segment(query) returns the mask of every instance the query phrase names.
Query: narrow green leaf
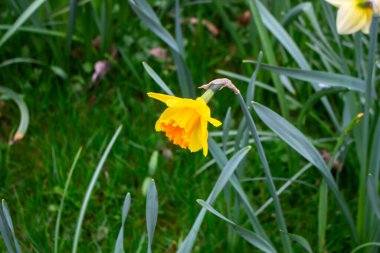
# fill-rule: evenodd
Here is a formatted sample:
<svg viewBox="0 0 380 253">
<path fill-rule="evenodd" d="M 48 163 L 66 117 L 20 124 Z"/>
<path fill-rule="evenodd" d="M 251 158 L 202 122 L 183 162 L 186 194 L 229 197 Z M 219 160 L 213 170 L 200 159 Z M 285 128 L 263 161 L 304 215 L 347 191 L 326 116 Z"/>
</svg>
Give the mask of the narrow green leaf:
<svg viewBox="0 0 380 253">
<path fill-rule="evenodd" d="M 365 92 L 365 84 L 364 80 L 343 75 L 325 72 L 304 70 L 291 68 L 276 67 L 271 65 L 261 64 L 261 68 L 266 70 L 294 78 L 300 80 L 313 83 L 317 82 L 317 83 L 325 85 L 337 87 L 341 87 L 356 91 L 363 93 Z M 243 62 L 256 64 L 256 62 L 254 61 L 247 60 Z"/>
<path fill-rule="evenodd" d="M 205 208 L 210 212 L 227 223 L 232 226 L 237 233 L 252 245 L 264 252 L 271 253 L 277 252 L 270 243 L 263 238 L 261 237 L 257 234 L 243 228 L 232 221 L 214 209 L 209 203 L 204 201 L 205 200 L 198 199 L 197 201 L 201 206 Z"/>
<path fill-rule="evenodd" d="M 146 1 L 142 1 L 128 0 L 129 3 L 133 10 L 144 23 L 144 24 L 150 28 L 152 32 L 166 43 L 170 48 L 179 53 L 180 53 L 180 51 L 176 42 L 172 36 L 164 29 L 158 19 L 154 18 L 157 17 L 154 13 L 150 8 L 144 9 L 139 5 L 141 3 Z"/>
<path fill-rule="evenodd" d="M 7 222 L 5 217 L 3 213 L 2 206 L 0 209 L 0 233 L 2 237 L 6 247 L 9 253 L 14 253 L 15 251 L 13 247 L 13 245 L 11 241 L 12 236 Z"/>
<path fill-rule="evenodd" d="M 73 244 L 72 253 L 76 253 L 77 251 L 81 229 L 86 211 L 91 195 L 101 171 L 106 160 L 115 142 L 121 131 L 122 127 L 123 126 L 119 126 L 105 150 L 98 164 L 92 177 L 84 198 L 82 204 L 81 208 L 76 227 Z"/>
<path fill-rule="evenodd" d="M 373 176 L 374 175 L 369 174 L 367 178 L 367 193 L 370 201 L 369 201 L 373 211 L 376 215 L 380 222 L 380 200 L 376 186 L 375 179 Z"/>
<path fill-rule="evenodd" d="M 264 25 L 268 26 L 271 20 L 267 21 L 268 17 L 263 16 L 265 13 L 269 13 L 259 0 L 247 0 L 248 5 L 251 13 L 251 17 L 252 17 L 261 41 L 261 45 L 263 48 L 264 54 L 269 63 L 276 66 L 276 59 L 272 45 L 272 43 L 269 37 L 268 32 L 265 28 Z M 276 93 L 279 101 L 282 114 L 285 118 L 289 118 L 289 113 L 288 104 L 286 103 L 284 87 L 282 85 L 278 75 L 275 75 L 272 71 L 271 75 L 276 89 Z M 288 244 L 285 249 L 291 251 Z M 275 33 L 272 31 L 273 35 Z"/>
<path fill-rule="evenodd" d="M 19 17 L 15 22 L 7 31 L 2 37 L 0 40 L 0 47 L 20 28 L 25 21 L 29 19 L 32 15 L 46 0 L 35 0 Z"/>
<path fill-rule="evenodd" d="M 154 175 L 157 168 L 159 152 L 156 149 L 152 154 L 149 160 L 148 167 L 148 171 L 150 176 L 153 176 Z"/>
<path fill-rule="evenodd" d="M 286 234 L 293 240 L 299 244 L 301 246 L 309 253 L 313 253 L 313 252 L 309 243 L 305 238 L 299 235 L 293 234 L 292 233 L 284 232 Z"/>
<path fill-rule="evenodd" d="M 55 223 L 54 242 L 54 252 L 57 253 L 58 251 L 59 231 L 61 218 L 63 210 L 64 204 L 65 199 L 67 194 L 69 184 L 70 184 L 72 176 L 82 150 L 82 146 L 78 151 L 75 157 L 71 167 L 68 174 L 65 184 L 63 194 L 62 192 L 62 197 L 59 208 L 57 216 L 56 225 Z"/>
<path fill-rule="evenodd" d="M 297 124 L 300 128 L 300 124 L 303 123 L 304 123 L 304 118 L 307 112 L 313 111 L 310 109 L 324 96 L 337 93 L 346 92 L 349 90 L 346 88 L 336 87 L 332 87 L 330 88 L 323 89 L 319 91 L 318 91 L 315 93 L 310 97 L 308 99 L 304 105 L 300 113 L 299 114 L 297 121 Z"/>
<path fill-rule="evenodd" d="M 20 117 L 21 119 L 17 130 L 13 138 L 12 139 L 12 143 L 18 141 L 24 137 L 28 128 L 29 124 L 29 111 L 27 106 L 21 96 L 12 91 L 12 90 L 2 86 L 0 86 L 0 93 L 2 93 L 12 99 L 17 105 L 20 111 Z"/>
<path fill-rule="evenodd" d="M 124 240 L 123 242 L 124 236 L 124 229 L 125 221 L 128 215 L 131 203 L 131 200 L 130 193 L 127 193 L 127 194 L 124 200 L 122 211 L 122 223 L 115 245 L 114 253 L 124 253 Z"/>
<path fill-rule="evenodd" d="M 301 69 L 306 70 L 312 70 L 306 59 L 299 48 L 294 41 L 287 32 L 281 25 L 272 15 L 260 1 L 256 1 L 259 9 L 259 12 L 263 21 L 263 23 L 272 34 L 272 35 L 276 37 L 279 43 L 281 43 L 284 47 L 297 63 Z M 337 129 L 339 129 L 339 124 L 332 108 L 329 102 L 326 98 L 323 98 L 322 101 L 332 120 Z M 317 83 L 312 83 L 312 85 L 315 90 L 319 90 L 320 88 Z M 272 65 L 276 65 L 272 62 L 268 62 Z"/>
<path fill-rule="evenodd" d="M 15 247 L 15 251 L 18 253 L 22 253 L 22 251 L 15 234 L 14 228 L 11 216 L 7 204 L 3 198 L 1 205 L 2 203 L 2 208 L 3 214 L 7 223 L 9 229 L 11 233 L 11 237 L 13 238 L 13 242 Z"/>
<path fill-rule="evenodd" d="M 25 26 L 20 26 L 18 29 L 19 32 L 23 32 L 41 35 L 45 35 L 53 37 L 64 38 L 66 38 L 67 34 L 63 32 L 51 30 L 39 27 Z M 13 26 L 9 25 L 6 25 L 0 24 L 0 30 L 8 30 Z M 81 39 L 75 36 L 71 37 L 74 41 L 83 42 Z"/>
<path fill-rule="evenodd" d="M 223 122 L 223 134 L 222 139 L 223 147 L 223 151 L 226 152 L 227 148 L 227 143 L 229 136 L 229 131 L 231 123 L 231 107 L 229 107 L 226 114 L 225 118 Z"/>
<path fill-rule="evenodd" d="M 178 47 L 181 55 L 184 55 L 183 38 L 181 26 L 181 22 L 180 7 L 180 0 L 176 0 L 175 3 L 175 36 Z"/>
<path fill-rule="evenodd" d="M 256 126 L 246 104 L 245 103 L 243 98 L 240 93 L 236 94 L 240 104 L 242 110 L 247 121 L 248 128 L 252 134 L 255 143 L 265 176 L 267 179 L 267 187 L 273 200 L 276 217 L 278 226 L 280 230 L 287 232 L 287 228 L 281 205 L 278 197 L 276 191 L 276 187 L 273 181 L 270 168 L 269 167 L 268 161 L 258 134 Z M 293 252 L 292 248 L 291 243 L 288 237 L 280 233 L 283 249 L 288 252 Z"/>
<path fill-rule="evenodd" d="M 324 247 L 326 242 L 326 238 L 327 220 L 328 200 L 328 187 L 324 179 L 322 182 L 320 186 L 319 198 L 318 211 L 318 252 L 320 253 L 324 253 L 325 251 Z"/>
<path fill-rule="evenodd" d="M 156 83 L 157 84 L 169 95 L 173 95 L 174 97 L 174 93 L 171 90 L 159 76 L 146 62 L 144 62 L 142 63 L 144 68 L 149 75 Z"/>
<path fill-rule="evenodd" d="M 71 46 L 74 29 L 76 17 L 77 10 L 78 4 L 78 0 L 70 0 L 70 9 L 68 25 L 67 31 L 66 44 L 66 49 L 69 50 L 70 50 Z"/>
<path fill-rule="evenodd" d="M 321 156 L 317 150 L 301 132 L 282 117 L 268 108 L 264 106 L 257 103 L 253 103 L 253 107 L 257 114 L 264 123 L 270 128 L 283 140 L 306 159 L 314 165 L 321 172 L 339 204 L 341 207 L 347 221 L 350 227 L 354 240 L 357 240 L 357 236 L 355 226 L 350 212 L 345 202 L 339 192 L 339 190 L 331 174 L 329 169 Z"/>
<path fill-rule="evenodd" d="M 369 243 L 365 243 L 357 247 L 353 250 L 350 252 L 353 253 L 358 252 L 360 250 L 367 247 L 380 247 L 380 243 L 378 242 L 367 242 Z"/>
<path fill-rule="evenodd" d="M 154 180 L 151 180 L 148 190 L 147 194 L 146 211 L 146 221 L 148 237 L 148 253 L 152 253 L 151 247 L 153 239 L 155 229 L 157 221 L 158 211 L 158 196 L 157 191 Z"/>
<path fill-rule="evenodd" d="M 222 70 L 217 70 L 216 73 L 220 74 L 227 77 L 245 82 L 249 84 L 250 82 L 250 78 L 239 74 L 228 71 Z M 276 93 L 276 89 L 268 85 L 258 81 L 256 81 L 255 84 L 255 86 L 262 88 L 273 93 Z M 298 107 L 302 107 L 304 105 L 302 105 L 296 100 L 290 96 L 286 95 L 286 100 L 291 103 Z"/>
<path fill-rule="evenodd" d="M 311 165 L 313 164 L 309 163 L 302 168 L 292 177 L 291 177 L 289 181 L 288 181 L 279 188 L 276 193 L 278 197 L 279 196 L 289 187 L 289 186 L 293 184 L 293 182 L 296 182 L 298 178 L 302 175 L 313 166 Z M 273 198 L 269 198 L 256 212 L 255 214 L 258 216 L 259 215 L 273 202 Z"/>
<path fill-rule="evenodd" d="M 249 103 L 254 100 L 255 84 L 257 75 L 260 68 L 260 65 L 262 61 L 263 55 L 264 54 L 260 51 L 255 69 L 250 79 L 247 91 L 246 100 L 247 105 L 249 106 Z"/>
<path fill-rule="evenodd" d="M 363 149 L 360 155 L 362 158 L 361 163 L 359 185 L 358 213 L 357 216 L 357 228 L 359 235 L 364 238 L 368 230 L 367 223 L 365 222 L 367 214 L 366 213 L 366 186 L 367 182 L 366 178 L 369 170 L 370 152 L 371 145 L 370 147 L 371 123 L 370 125 L 371 117 L 370 111 L 373 107 L 372 91 L 375 85 L 375 75 L 376 71 L 375 66 L 378 38 L 378 34 L 379 18 L 378 14 L 373 14 L 372 19 L 370 30 L 370 40 L 368 54 L 368 60 L 366 77 L 364 111 L 362 131 L 363 141 Z"/>
<path fill-rule="evenodd" d="M 249 146 L 242 149 L 238 152 L 227 162 L 222 171 L 207 200 L 207 203 L 212 204 L 223 189 L 226 184 L 240 163 L 242 159 L 246 156 L 250 149 Z M 177 251 L 177 253 L 190 253 L 205 215 L 206 213 L 206 209 L 202 208 L 195 221 L 189 233 Z"/>
<path fill-rule="evenodd" d="M 0 68 L 7 67 L 14 64 L 20 64 L 24 63 L 33 64 L 39 65 L 49 69 L 55 74 L 61 78 L 64 79 L 68 78 L 67 77 L 67 75 L 65 71 L 61 68 L 57 66 L 52 66 L 40 61 L 30 58 L 19 57 L 17 58 L 9 59 L 4 61 L 0 63 Z"/>
</svg>

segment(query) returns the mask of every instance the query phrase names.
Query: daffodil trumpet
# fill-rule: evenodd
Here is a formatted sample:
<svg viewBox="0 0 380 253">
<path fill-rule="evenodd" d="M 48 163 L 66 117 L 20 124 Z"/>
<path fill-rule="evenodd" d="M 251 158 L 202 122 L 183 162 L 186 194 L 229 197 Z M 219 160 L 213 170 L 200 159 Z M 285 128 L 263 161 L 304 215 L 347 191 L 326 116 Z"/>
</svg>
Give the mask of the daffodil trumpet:
<svg viewBox="0 0 380 253">
<path fill-rule="evenodd" d="M 369 29 L 371 25 L 373 14 L 378 15 L 379 9 L 378 0 L 325 0 L 334 6 L 338 8 L 337 18 L 336 22 L 337 32 L 340 34 L 352 34 L 361 31 L 367 34 L 369 33 Z"/>
</svg>

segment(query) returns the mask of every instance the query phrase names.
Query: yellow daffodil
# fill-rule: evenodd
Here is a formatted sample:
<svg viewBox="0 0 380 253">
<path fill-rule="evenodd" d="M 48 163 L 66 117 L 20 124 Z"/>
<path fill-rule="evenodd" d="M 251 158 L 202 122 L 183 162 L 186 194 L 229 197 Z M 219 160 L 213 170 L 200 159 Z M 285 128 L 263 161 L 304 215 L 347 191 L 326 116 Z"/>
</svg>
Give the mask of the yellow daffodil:
<svg viewBox="0 0 380 253">
<path fill-rule="evenodd" d="M 372 2 L 367 0 L 325 0 L 334 6 L 338 7 L 337 19 L 336 24 L 337 30 L 339 34 L 351 34 L 356 32 L 360 30 L 364 33 L 369 33 L 369 29 L 371 24 L 373 10 L 372 6 Z"/>
<path fill-rule="evenodd" d="M 155 126 L 155 130 L 165 132 L 170 141 L 184 149 L 188 148 L 192 152 L 196 152 L 203 148 L 203 155 L 206 156 L 208 152 L 208 132 L 207 128 L 208 122 L 217 127 L 221 125 L 221 122 L 211 117 L 210 109 L 205 101 L 202 97 L 198 97 L 196 100 L 192 99 L 187 99 L 156 93 L 148 93 L 149 97 L 156 99 L 166 104 L 168 107 L 161 115 L 157 121 Z"/>
</svg>

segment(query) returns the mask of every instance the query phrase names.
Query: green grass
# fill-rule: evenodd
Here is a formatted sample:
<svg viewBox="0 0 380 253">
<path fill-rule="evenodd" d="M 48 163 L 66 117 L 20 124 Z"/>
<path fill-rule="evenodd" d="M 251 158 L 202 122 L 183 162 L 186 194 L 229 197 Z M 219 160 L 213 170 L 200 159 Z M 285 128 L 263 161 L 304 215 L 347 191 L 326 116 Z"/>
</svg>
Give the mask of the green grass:
<svg viewBox="0 0 380 253">
<path fill-rule="evenodd" d="M 69 186 L 62 215 L 58 252 L 70 252 L 82 201 L 97 164 L 117 127 L 123 124 L 123 129 L 111 152 L 95 186 L 83 223 L 78 252 L 112 252 L 121 224 L 120 214 L 125 195 L 130 192 L 132 201 L 124 232 L 125 252 L 135 252 L 143 240 L 141 252 L 147 251 L 147 239 L 145 219 L 145 197 L 142 193 L 142 183 L 149 174 L 148 169 L 150 156 L 155 150 L 159 150 L 158 165 L 154 177 L 159 199 L 159 211 L 152 252 L 175 252 L 188 233 L 201 208 L 196 199 L 207 199 L 220 173 L 215 164 L 200 175 L 194 173 L 213 157 L 203 157 L 201 152 L 192 154 L 169 143 L 163 134 L 154 132 L 155 122 L 164 108 L 160 103 L 146 97 L 149 91 L 162 92 L 144 70 L 142 62 L 147 62 L 170 87 L 175 94 L 181 93 L 173 60 L 163 62 L 152 57 L 148 51 L 154 47 L 166 47 L 136 16 L 126 1 L 109 0 L 104 6 L 97 0 L 93 5 L 79 0 L 71 43 L 63 37 L 24 31 L 15 32 L 0 48 L 0 63 L 18 57 L 34 59 L 46 65 L 23 63 L 0 67 L 0 84 L 22 95 L 30 111 L 30 124 L 25 138 L 11 146 L 7 144 L 17 127 L 19 116 L 17 106 L 10 100 L 0 100 L 0 199 L 5 199 L 10 209 L 17 237 L 25 252 L 51 252 L 54 246 L 54 232 L 56 219 L 67 176 L 78 149 L 83 148 Z M 262 49 L 259 36 L 252 26 L 239 25 L 234 21 L 250 8 L 244 1 L 228 2 L 222 5 L 230 20 L 223 19 L 215 3 L 186 6 L 181 13 L 182 17 L 206 18 L 220 28 L 220 35 L 215 37 L 201 24 L 183 24 L 185 59 L 195 85 L 200 85 L 218 77 L 216 70 L 223 69 L 251 77 L 253 68 L 241 62 L 245 59 L 256 59 Z M 318 243 L 318 216 L 319 188 L 323 177 L 313 168 L 300 178 L 314 188 L 294 183 L 280 197 L 288 232 L 304 236 L 316 252 Z M 254 248 L 238 236 L 228 239 L 228 226 L 214 215 L 207 213 L 192 252 L 256 252 Z M 339 135 L 320 101 L 306 113 L 306 119 L 300 130 L 312 139 L 318 150 L 325 149 L 332 152 Z M 289 177 L 307 163 L 278 138 L 264 141 L 263 145 L 273 177 Z M 329 252 L 343 252 L 355 248 L 343 215 L 330 192 L 327 213 L 326 247 Z M 49 6 L 44 5 L 23 25 L 67 34 L 70 20 L 67 1 L 49 1 Z M 359 165 L 353 144 L 350 145 L 338 185 L 352 212 L 356 214 Z M 232 129 L 237 129 L 243 116 L 236 98 L 227 90 L 221 90 L 211 102 L 212 117 L 223 120 L 227 109 L 231 107 Z M 312 41 L 294 25 L 288 25 L 286 29 L 299 47 L 313 70 L 326 71 L 327 67 L 309 46 Z M 118 52 L 109 74 L 95 86 L 89 90 L 94 62 L 110 58 L 112 47 L 123 50 L 124 57 Z M 253 207 L 258 208 L 270 197 L 265 181 L 241 183 Z M 272 203 L 258 218 L 270 238 L 281 253 L 281 241 Z M 0 3 L 0 25 L 12 25 L 25 8 L 22 1 L 10 0 Z M 150 1 L 165 28 L 174 35 L 174 1 Z M 254 144 L 245 164 L 244 179 L 265 176 Z M 294 95 L 284 91 L 303 106 L 314 93 L 309 83 L 290 79 L 297 91 Z M 294 67 L 298 66 L 269 32 L 277 64 L 282 67 Z M 256 87 L 255 101 L 280 112 L 277 95 Z M 237 214 L 228 218 L 248 229 L 252 229 L 243 207 L 231 209 Z M 319 1 L 312 1 L 325 35 L 333 42 Z M 333 109 L 340 121 L 344 105 L 337 93 L 329 96 Z M 295 125 L 301 109 L 289 102 L 289 121 Z M 269 71 L 260 70 L 257 77 L 260 82 L 274 86 Z M 226 200 L 220 196 L 212 207 L 227 216 Z M 59 66 L 67 75 L 66 80 L 45 66 Z M 253 117 L 259 130 L 270 131 L 254 113 Z M 280 21 L 283 16 L 276 5 L 268 8 Z M 244 95 L 248 85 L 241 81 L 233 80 Z M 354 52 L 347 47 L 343 47 L 347 59 L 353 58 Z M 304 17 L 299 24 L 312 31 L 310 23 Z M 92 42 L 100 34 L 100 49 L 93 48 Z M 172 158 L 165 157 L 162 149 L 169 149 L 174 154 Z M 294 252 L 302 252 L 300 246 L 293 242 Z M 6 251 L 5 245 L 0 240 L 0 252 Z M 324 138 L 333 138 L 331 142 L 318 142 Z M 280 188 L 282 181 L 275 181 L 276 189 Z M 289 159 L 296 168 L 288 168 Z M 299 1 L 288 1 L 294 7 Z M 357 76 L 352 63 L 352 76 Z M 346 43 L 351 38 L 341 37 Z M 6 31 L 0 30 L 0 38 Z M 196 90 L 198 97 L 203 93 Z"/>
</svg>

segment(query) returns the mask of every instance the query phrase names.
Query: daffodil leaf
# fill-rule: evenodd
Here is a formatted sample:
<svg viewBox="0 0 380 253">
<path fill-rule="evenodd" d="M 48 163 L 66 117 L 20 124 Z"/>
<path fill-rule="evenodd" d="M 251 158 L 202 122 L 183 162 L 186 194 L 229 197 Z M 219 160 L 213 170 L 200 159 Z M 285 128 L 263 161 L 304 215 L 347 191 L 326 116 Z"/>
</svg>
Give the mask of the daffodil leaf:
<svg viewBox="0 0 380 253">
<path fill-rule="evenodd" d="M 176 42 L 169 32 L 163 28 L 163 27 L 159 21 L 156 14 L 154 12 L 145 1 L 140 1 L 142 0 L 137 1 L 133 0 L 128 0 L 129 3 L 133 10 L 136 14 L 151 30 L 157 36 L 161 39 L 172 49 L 180 54 L 180 51 Z"/>
<path fill-rule="evenodd" d="M 11 237 L 13 238 L 14 245 L 15 247 L 15 251 L 18 253 L 22 253 L 21 248 L 18 242 L 16 237 L 12 220 L 8 207 L 8 206 L 4 199 L 3 198 L 1 205 L 2 203 L 2 207 L 4 218 L 5 216 L 5 222 L 6 220 L 9 229 L 11 233 Z"/>
<path fill-rule="evenodd" d="M 223 189 L 226 184 L 230 179 L 233 175 L 234 172 L 244 157 L 246 156 L 250 149 L 249 146 L 242 149 L 235 154 L 225 165 L 214 187 L 207 200 L 207 203 L 212 204 Z M 195 241 L 197 235 L 206 213 L 206 209 L 202 208 L 185 240 L 182 243 L 176 253 L 190 253 Z"/>
<path fill-rule="evenodd" d="M 0 40 L 0 47 L 20 28 L 25 21 L 33 15 L 33 13 L 47 0 L 36 0 L 30 4 L 26 9 L 19 17 L 15 22 L 7 31 L 2 37 Z"/>
<path fill-rule="evenodd" d="M 279 43 L 281 43 L 284 47 L 297 63 L 301 69 L 306 70 L 311 70 L 311 68 L 302 52 L 288 33 L 284 28 L 273 16 L 261 2 L 261 1 L 256 0 L 260 14 L 264 24 L 269 31 L 270 29 L 272 35 L 276 37 Z M 339 123 L 333 110 L 328 100 L 323 96 L 322 101 L 335 126 L 339 128 Z M 318 82 L 314 83 L 311 84 L 315 90 L 319 90 Z"/>
<path fill-rule="evenodd" d="M 14 253 L 15 251 L 13 247 L 13 245 L 11 241 L 12 236 L 8 225 L 3 213 L 2 207 L 0 207 L 0 232 L 4 242 L 5 246 L 9 252 L 10 253 Z"/>
<path fill-rule="evenodd" d="M 148 253 L 152 253 L 151 247 L 153 239 L 155 229 L 157 221 L 158 211 L 158 196 L 157 191 L 154 180 L 152 180 L 149 186 L 147 194 L 146 211 L 146 221 L 148 236 Z"/>
<path fill-rule="evenodd" d="M 288 235 L 289 237 L 290 238 L 296 242 L 301 246 L 309 253 L 313 253 L 313 252 L 309 243 L 305 238 L 299 235 L 294 234 L 282 231 L 280 231 Z"/>
<path fill-rule="evenodd" d="M 367 179 L 367 186 L 368 194 L 372 208 L 373 211 L 376 215 L 379 221 L 380 221 L 380 201 L 379 196 L 377 192 L 377 189 L 374 176 L 370 174 Z"/>
<path fill-rule="evenodd" d="M 332 176 L 328 167 L 321 156 L 318 151 L 302 133 L 285 119 L 279 115 L 268 108 L 262 105 L 257 103 L 253 103 L 253 107 L 255 111 L 261 120 L 271 129 L 284 141 L 311 163 L 321 172 L 340 206 L 351 229 L 351 231 L 355 239 L 357 238 L 356 230 L 353 219 L 349 210 L 345 202 L 339 192 L 339 190 Z"/>
<path fill-rule="evenodd" d="M 122 211 L 122 223 L 115 245 L 114 253 L 124 253 L 124 241 L 123 243 L 124 235 L 124 229 L 125 221 L 128 215 L 131 203 L 131 200 L 130 193 L 127 193 L 127 194 L 124 200 Z"/>
<path fill-rule="evenodd" d="M 28 128 L 29 124 L 29 111 L 27 106 L 25 102 L 21 96 L 17 94 L 13 91 L 12 90 L 2 86 L 0 86 L 0 93 L 1 93 L 12 99 L 17 105 L 20 111 L 20 115 L 21 119 L 17 130 L 13 138 L 12 142 L 18 141 L 24 137 Z"/>
<path fill-rule="evenodd" d="M 237 233 L 248 242 L 262 251 L 268 253 L 273 253 L 277 252 L 271 244 L 265 239 L 259 235 L 240 226 L 235 223 L 226 217 L 216 210 L 208 203 L 203 200 L 199 199 L 197 201 L 201 206 L 205 208 L 210 212 L 227 223 L 232 226 Z"/>
<path fill-rule="evenodd" d="M 365 84 L 364 80 L 344 75 L 325 72 L 317 71 L 303 70 L 299 69 L 278 67 L 273 66 L 264 64 L 261 64 L 261 68 L 270 71 L 287 76 L 300 80 L 308 82 L 317 82 L 326 86 L 341 87 L 360 92 L 365 94 Z M 251 63 L 257 63 L 254 61 L 248 61 L 248 60 L 244 62 Z"/>
</svg>

